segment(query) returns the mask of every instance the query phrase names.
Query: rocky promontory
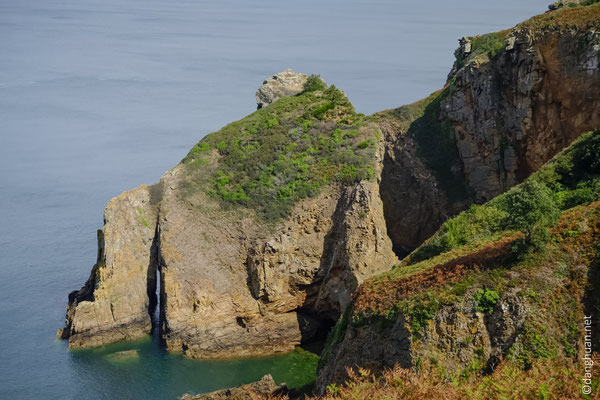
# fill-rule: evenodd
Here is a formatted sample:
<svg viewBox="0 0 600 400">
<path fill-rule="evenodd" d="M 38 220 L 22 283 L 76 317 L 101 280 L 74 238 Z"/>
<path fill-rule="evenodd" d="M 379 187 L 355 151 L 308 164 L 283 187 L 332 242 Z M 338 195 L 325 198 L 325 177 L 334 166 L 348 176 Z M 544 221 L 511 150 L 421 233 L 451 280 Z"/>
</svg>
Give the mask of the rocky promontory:
<svg viewBox="0 0 600 400">
<path fill-rule="evenodd" d="M 288 351 L 332 325 L 348 303 L 356 287 L 367 278 L 387 269 L 397 261 L 386 229 L 379 187 L 384 142 L 376 122 L 357 113 L 341 91 L 313 76 L 302 93 L 282 99 L 204 138 L 178 166 L 167 172 L 157 184 L 132 190 L 112 200 L 105 210 L 105 226 L 100 235 L 98 260 L 85 287 L 70 295 L 66 329 L 62 333 L 72 348 L 88 347 L 141 336 L 150 332 L 153 306 L 160 304 L 159 331 L 168 349 L 191 357 L 210 358 L 264 355 Z M 160 278 L 160 299 L 155 296 L 157 271 Z"/>
<path fill-rule="evenodd" d="M 586 136 L 557 161 L 546 164 L 585 132 L 600 128 L 600 4 L 558 8 L 503 31 L 462 39 L 445 87 L 419 102 L 367 116 L 357 113 L 343 92 L 314 75 L 307 76 L 287 70 L 266 80 L 256 93 L 258 111 L 203 138 L 182 161 L 153 185 L 130 190 L 111 200 L 105 210 L 104 228 L 98 233 L 98 258 L 84 287 L 70 294 L 65 327 L 59 334 L 74 348 L 90 347 L 147 335 L 154 325 L 168 350 L 196 358 L 222 358 L 283 353 L 323 335 L 337 322 L 321 360 L 318 384 L 322 393 L 330 382 L 341 383 L 347 378 L 346 367 L 364 367 L 381 372 L 396 365 L 414 369 L 427 359 L 454 375 L 476 360 L 479 369 L 492 370 L 511 353 L 524 364 L 533 362 L 526 335 L 539 335 L 525 286 L 531 284 L 547 295 L 552 285 L 569 285 L 580 290 L 587 284 L 566 270 L 569 279 L 545 281 L 546 269 L 509 271 L 505 282 L 490 272 L 500 266 L 505 270 L 522 261 L 519 254 L 536 254 L 540 242 L 567 240 L 564 231 L 556 231 L 559 215 L 563 225 L 579 223 L 583 234 L 595 239 L 596 178 L 581 173 L 579 161 L 596 152 L 595 136 Z M 541 211 L 526 226 L 514 221 L 530 212 L 516 207 L 517 193 L 529 199 L 529 204 L 556 202 Z M 572 243 L 570 255 L 585 270 L 590 264 L 579 256 L 590 249 L 588 243 Z M 583 214 L 568 214 L 574 206 L 589 206 Z M 587 302 L 581 291 L 565 301 Z M 153 323 L 151 316 L 158 306 L 160 318 Z M 581 309 L 569 313 L 575 319 Z M 569 308 L 561 302 L 561 313 Z M 586 168 L 593 170 L 593 159 Z"/>
</svg>

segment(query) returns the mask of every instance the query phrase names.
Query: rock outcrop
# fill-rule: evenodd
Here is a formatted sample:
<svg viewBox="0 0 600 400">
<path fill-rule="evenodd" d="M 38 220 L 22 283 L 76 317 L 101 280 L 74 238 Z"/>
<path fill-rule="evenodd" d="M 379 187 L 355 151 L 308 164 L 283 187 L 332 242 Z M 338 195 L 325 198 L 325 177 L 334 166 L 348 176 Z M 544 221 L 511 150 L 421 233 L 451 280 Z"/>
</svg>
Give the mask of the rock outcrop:
<svg viewBox="0 0 600 400">
<path fill-rule="evenodd" d="M 548 9 L 552 11 L 557 10 L 563 7 L 572 5 L 576 5 L 580 4 L 584 2 L 583 0 L 558 0 L 548 6 Z"/>
<path fill-rule="evenodd" d="M 256 93 L 257 108 L 260 109 L 266 107 L 274 102 L 278 99 L 284 97 L 292 96 L 299 93 L 303 90 L 308 77 L 304 74 L 294 72 L 293 70 L 288 68 L 284 71 L 274 75 L 272 77 L 265 80 Z"/>
<path fill-rule="evenodd" d="M 589 7 L 566 8 L 535 17 L 509 30 L 460 40 L 460 47 L 455 53 L 457 59 L 444 89 L 417 103 L 379 113 L 381 129 L 386 139 L 381 191 L 389 234 L 398 253 L 405 256 L 436 231 L 442 222 L 473 203 L 482 203 L 495 197 L 523 180 L 581 134 L 600 126 L 600 67 L 600 9 L 597 5 Z"/>
<path fill-rule="evenodd" d="M 418 263 L 410 264 L 410 257 L 392 270 L 369 280 L 359 287 L 350 305 L 336 325 L 320 360 L 317 382 L 318 392 L 325 393 L 327 385 L 343 383 L 348 377 L 347 368 L 365 368 L 376 374 L 395 367 L 418 370 L 426 361 L 446 378 L 492 372 L 502 362 L 509 362 L 518 368 L 529 369 L 536 362 L 553 359 L 568 369 L 577 363 L 579 350 L 583 348 L 584 326 L 580 323 L 598 298 L 597 248 L 600 237 L 600 189 L 566 204 L 559 200 L 564 196 L 575 195 L 580 188 L 600 183 L 599 152 L 600 130 L 585 135 L 524 183 L 479 208 L 480 214 L 466 212 L 448 222 L 455 231 L 441 230 L 430 240 L 460 236 L 465 245 L 456 244 L 452 250 L 432 255 Z M 513 234 L 503 224 L 490 231 L 494 212 L 511 211 L 510 218 L 540 220 L 531 210 L 543 209 L 547 193 L 552 193 L 556 217 L 546 220 L 545 234 L 537 234 L 526 224 L 521 225 L 522 233 Z M 527 207 L 514 207 L 512 201 L 533 192 L 542 187 L 538 197 L 529 197 Z M 462 223 L 473 232 L 482 229 L 475 237 L 459 233 Z M 483 229 L 476 226 L 479 218 L 488 218 Z M 600 341 L 592 345 L 597 349 Z"/>
<path fill-rule="evenodd" d="M 600 5 L 589 7 L 566 8 L 535 17 L 510 30 L 461 40 L 456 62 L 444 89 L 415 104 L 380 113 L 380 124 L 387 142 L 383 168 L 381 192 L 389 234 L 398 251 L 407 254 L 435 232 L 444 220 L 464 209 L 472 202 L 480 203 L 492 199 L 529 176 L 584 132 L 600 127 L 600 70 L 597 63 L 600 58 Z M 415 368 L 424 360 L 432 360 L 450 374 L 459 372 L 473 363 L 491 369 L 511 351 L 512 357 L 526 363 L 532 361 L 523 355 L 532 340 L 531 326 L 539 315 L 531 315 L 532 303 L 523 299 L 523 291 L 507 290 L 495 305 L 490 315 L 482 315 L 473 304 L 474 291 L 467 291 L 462 298 L 466 300 L 448 305 L 422 303 L 429 283 L 402 281 L 397 288 L 386 280 L 386 275 L 372 279 L 359 288 L 355 303 L 364 302 L 366 287 L 376 282 L 388 288 L 377 303 L 381 308 L 376 317 L 369 317 L 370 311 L 354 305 L 339 322 L 322 359 L 318 377 L 318 388 L 323 393 L 327 384 L 344 382 L 347 367 L 361 367 L 380 372 L 397 364 L 405 368 Z M 389 305 L 390 294 L 409 292 L 402 301 Z M 570 335 L 557 328 L 550 334 L 535 334 L 562 340 L 560 335 Z M 561 325 L 563 317 L 545 313 L 543 319 Z M 540 280 L 547 280 L 550 274 L 542 265 L 538 271 Z M 448 277 L 439 277 L 440 284 L 453 285 Z M 570 304 L 586 303 L 579 294 Z M 521 283 L 521 287 L 531 287 L 532 283 Z M 456 268 L 465 266 L 462 260 Z"/>
<path fill-rule="evenodd" d="M 101 345 L 121 340 L 135 339 L 147 335 L 151 327 L 149 294 L 155 287 L 155 276 L 149 266 L 153 264 L 152 250 L 157 220 L 157 204 L 160 200 L 160 194 L 156 187 L 143 186 L 124 193 L 118 197 L 111 200 L 106 207 L 104 215 L 105 223 L 103 230 L 98 232 L 98 256 L 90 277 L 83 288 L 70 294 L 67 309 L 67 327 L 58 332 L 62 338 L 69 338 L 69 348 L 80 348 Z"/>
<path fill-rule="evenodd" d="M 592 29 L 573 29 L 570 25 L 541 29 L 536 25 L 526 23 L 515 28 L 504 38 L 495 38 L 502 47 L 496 55 L 480 54 L 473 57 L 452 77 L 446 98 L 440 104 L 440 118 L 446 118 L 452 123 L 464 173 L 477 201 L 487 201 L 523 180 L 576 138 L 582 132 L 588 131 L 600 125 L 600 98 L 596 95 L 600 89 L 600 70 L 597 65 L 600 58 L 600 32 Z M 465 55 L 470 45 L 467 41 L 463 46 Z"/>
<path fill-rule="evenodd" d="M 277 385 L 271 375 L 268 374 L 263 377 L 259 381 L 233 388 L 220 390 L 200 395 L 193 395 L 187 394 L 181 397 L 181 400 L 220 400 L 225 399 L 238 400 L 257 399 L 266 398 L 270 396 L 276 396 L 281 393 L 285 392 L 286 388 L 285 384 Z"/>
<path fill-rule="evenodd" d="M 354 289 L 366 279 L 391 267 L 397 260 L 386 232 L 382 203 L 379 193 L 383 139 L 376 135 L 377 125 L 369 121 L 330 142 L 331 146 L 349 146 L 353 153 L 338 153 L 327 146 L 328 154 L 358 163 L 372 177 L 341 184 L 334 179 L 315 193 L 296 202 L 285 216 L 269 222 L 250 208 L 234 204 L 226 207 L 224 198 L 211 193 L 212 188 L 195 189 L 197 184 L 210 184 L 209 174 L 225 162 L 221 150 L 201 142 L 182 163 L 166 173 L 156 185 L 136 189 L 110 201 L 106 211 L 98 262 L 86 287 L 70 296 L 67 324 L 62 336 L 69 339 L 71 348 L 88 347 L 147 334 L 151 329 L 150 311 L 155 303 L 156 271 L 160 276 L 160 333 L 168 350 L 197 358 L 222 358 L 265 355 L 286 352 L 315 335 L 321 326 L 329 327 L 349 303 Z M 317 140 L 321 130 L 331 135 L 341 111 L 334 107 L 330 121 L 320 113 L 313 128 L 306 128 Z M 296 121 L 296 116 L 283 111 L 264 124 L 265 133 Z M 330 92 L 344 108 L 349 104 L 341 92 L 333 87 Z M 313 99 L 319 107 L 323 91 L 290 101 Z M 354 151 L 369 158 L 374 167 L 354 155 Z M 269 108 L 258 111 L 259 115 L 272 115 L 275 111 Z M 284 179 L 285 168 L 271 179 Z M 236 135 L 247 135 L 246 128 L 234 131 Z M 264 133 L 257 131 L 256 140 L 263 140 Z M 275 198 L 282 198 L 281 191 L 274 191 Z M 357 174 L 354 165 L 347 174 Z M 237 139 L 230 145 L 237 150 Z M 289 184 L 280 190 L 294 188 Z M 332 163 L 329 168 L 341 168 Z"/>
<path fill-rule="evenodd" d="M 511 293 L 499 301 L 490 317 L 480 312 L 473 312 L 473 303 L 447 306 L 437 311 L 435 315 L 427 324 L 417 338 L 411 329 L 410 317 L 401 313 L 385 323 L 349 324 L 343 340 L 333 350 L 319 372 L 317 386 L 322 393 L 328 384 L 345 382 L 347 375 L 346 368 L 366 368 L 376 375 L 397 365 L 403 368 L 412 368 L 424 360 L 433 360 L 449 374 L 456 374 L 473 360 L 500 360 L 522 330 L 527 310 L 524 301 Z"/>
</svg>

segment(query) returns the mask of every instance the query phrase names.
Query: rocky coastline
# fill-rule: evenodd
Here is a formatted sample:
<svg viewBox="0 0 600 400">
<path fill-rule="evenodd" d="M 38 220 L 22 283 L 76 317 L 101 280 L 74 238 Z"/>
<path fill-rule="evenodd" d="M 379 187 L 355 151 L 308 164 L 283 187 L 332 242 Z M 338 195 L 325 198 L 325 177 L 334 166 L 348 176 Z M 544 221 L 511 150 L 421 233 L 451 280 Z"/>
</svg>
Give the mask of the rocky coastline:
<svg viewBox="0 0 600 400">
<path fill-rule="evenodd" d="M 438 363 L 454 374 L 477 357 L 487 360 L 485 367 L 494 369 L 521 336 L 532 305 L 521 296 L 521 286 L 506 289 L 489 311 L 472 313 L 473 302 L 439 306 L 417 339 L 408 313 L 397 312 L 383 327 L 369 318 L 360 323 L 361 302 L 371 301 L 369 289 L 395 266 L 407 267 L 416 252 L 438 235 L 441 224 L 475 204 L 487 203 L 528 179 L 585 133 L 600 127 L 600 5 L 559 7 L 504 31 L 462 39 L 445 87 L 416 103 L 366 116 L 356 113 L 343 92 L 314 75 L 308 76 L 288 69 L 264 81 L 256 93 L 257 112 L 202 139 L 182 162 L 169 171 L 155 184 L 132 189 L 111 200 L 105 208 L 103 229 L 98 232 L 98 257 L 86 284 L 68 296 L 66 324 L 56 336 L 69 341 L 69 349 L 87 348 L 142 337 L 155 328 L 168 351 L 203 360 L 281 354 L 329 334 L 327 354 L 322 355 L 316 389 L 323 395 L 331 383 L 342 384 L 348 377 L 346 367 L 361 367 L 380 372 L 395 366 L 414 369 L 418 360 L 448 355 Z M 435 264 L 441 270 L 452 263 L 452 271 L 438 279 L 420 275 L 418 279 L 453 281 L 455 265 L 478 271 L 505 261 L 512 245 L 527 236 L 513 232 L 511 239 L 471 251 L 457 262 Z M 283 392 L 268 375 L 260 383 L 184 399 L 246 398 Z M 151 320 L 158 306 L 159 321 Z M 466 341 L 457 348 L 456 338 Z"/>
</svg>

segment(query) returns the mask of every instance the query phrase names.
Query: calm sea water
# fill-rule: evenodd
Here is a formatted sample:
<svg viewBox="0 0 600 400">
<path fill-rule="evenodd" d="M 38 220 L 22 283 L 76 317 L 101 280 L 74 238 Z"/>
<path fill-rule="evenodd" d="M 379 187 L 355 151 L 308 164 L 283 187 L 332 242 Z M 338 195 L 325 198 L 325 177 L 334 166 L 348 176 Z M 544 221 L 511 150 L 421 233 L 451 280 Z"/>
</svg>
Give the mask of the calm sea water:
<svg viewBox="0 0 600 400">
<path fill-rule="evenodd" d="M 202 136 L 255 110 L 254 93 L 263 79 L 288 67 L 307 73 L 316 73 L 345 91 L 359 112 L 370 113 L 414 101 L 441 87 L 451 66 L 458 37 L 502 29 L 544 10 L 549 0 L 455 0 L 407 1 L 353 0 L 321 1 L 249 0 L 0 0 L 0 399 L 172 399 L 186 391 L 201 392 L 249 382 L 271 372 L 277 380 L 299 384 L 305 378 L 300 354 L 254 360 L 215 362 L 192 361 L 164 353 L 152 340 L 106 347 L 95 351 L 69 352 L 63 342 L 55 340 L 56 329 L 62 326 L 68 292 L 84 284 L 96 255 L 96 229 L 101 228 L 103 206 L 112 197 L 132 187 L 157 181 L 164 171 L 175 165 Z M 139 359 L 119 362 L 108 355 L 116 350 L 139 349 Z"/>
</svg>

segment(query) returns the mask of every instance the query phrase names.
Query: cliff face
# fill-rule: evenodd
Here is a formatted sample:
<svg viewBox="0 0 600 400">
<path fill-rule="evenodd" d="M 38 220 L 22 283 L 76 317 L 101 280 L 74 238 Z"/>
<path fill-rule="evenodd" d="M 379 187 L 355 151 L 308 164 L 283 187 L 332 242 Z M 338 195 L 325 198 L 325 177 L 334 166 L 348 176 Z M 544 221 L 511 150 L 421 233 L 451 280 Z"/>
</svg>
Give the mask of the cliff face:
<svg viewBox="0 0 600 400">
<path fill-rule="evenodd" d="M 600 130 L 583 136 L 524 182 L 482 206 L 475 206 L 444 223 L 438 232 L 392 270 L 368 280 L 360 286 L 351 304 L 337 324 L 321 359 L 317 385 L 322 394 L 331 383 L 343 383 L 348 377 L 347 368 L 367 368 L 374 374 L 396 366 L 418 370 L 427 360 L 446 377 L 469 377 L 492 372 L 500 363 L 526 370 L 536 364 L 551 360 L 562 368 L 572 369 L 584 351 L 584 315 L 590 315 L 597 303 L 600 226 Z M 600 350 L 600 341 L 594 338 L 588 352 Z"/>
<path fill-rule="evenodd" d="M 367 278 L 388 269 L 397 261 L 386 231 L 379 189 L 383 140 L 375 122 L 355 113 L 343 93 L 333 87 L 329 89 L 315 76 L 313 91 L 281 100 L 208 137 L 196 146 L 181 164 L 165 174 L 158 184 L 133 190 L 111 201 L 107 207 L 98 263 L 85 287 L 70 297 L 66 328 L 61 333 L 73 348 L 93 346 L 147 334 L 151 328 L 149 312 L 155 303 L 156 271 L 160 276 L 160 333 L 168 349 L 191 357 L 210 358 L 263 355 L 289 351 L 303 340 L 310 340 L 322 326 L 329 327 L 347 305 L 355 288 Z M 247 160 L 247 169 L 240 169 L 239 160 Z"/>
<path fill-rule="evenodd" d="M 104 215 L 105 222 L 104 229 L 98 232 L 98 254 L 97 261 L 86 284 L 81 290 L 72 292 L 69 296 L 69 304 L 67 308 L 67 327 L 58 332 L 60 337 L 69 338 L 69 348 L 80 348 L 100 345 L 121 340 L 136 339 L 149 333 L 151 327 L 149 294 L 156 283 L 152 270 L 149 266 L 153 265 L 152 253 L 153 241 L 157 220 L 157 191 L 151 187 L 143 186 L 124 193 L 118 197 L 111 200 L 106 207 Z"/>
<path fill-rule="evenodd" d="M 577 325 L 590 301 L 583 293 L 597 283 L 586 280 L 596 264 L 595 258 L 586 256 L 597 239 L 597 203 L 569 212 L 570 207 L 598 199 L 597 180 L 595 167 L 583 160 L 597 156 L 594 139 L 589 137 L 516 189 L 501 197 L 495 197 L 529 176 L 582 133 L 600 126 L 600 101 L 597 95 L 600 83 L 600 36 L 600 6 L 563 9 L 533 18 L 510 30 L 462 40 L 447 86 L 423 101 L 380 114 L 381 126 L 388 139 L 381 189 L 389 232 L 396 247 L 408 253 L 436 231 L 443 220 L 472 203 L 495 199 L 483 208 L 473 208 L 444 224 L 440 230 L 392 271 L 371 279 L 359 288 L 351 306 L 337 324 L 322 357 L 318 377 L 318 389 L 324 394 L 326 385 L 345 381 L 348 367 L 363 367 L 377 373 L 391 367 L 416 368 L 428 359 L 451 375 L 494 369 L 504 358 L 529 367 L 534 360 L 566 357 L 567 364 L 581 346 L 581 331 L 565 327 L 565 319 Z M 548 245 L 548 252 L 536 247 L 547 241 L 547 229 L 551 227 L 553 240 L 563 245 Z M 564 212 L 561 222 L 540 222 L 559 212 Z M 551 313 L 539 292 L 555 300 Z M 544 353 L 532 341 L 541 340 L 551 353 Z M 569 234 L 563 229 L 571 223 L 579 227 Z M 572 272 L 556 272 L 555 268 L 572 268 Z M 416 230 L 406 230 L 409 223 L 418 224 Z M 549 205 L 528 216 L 538 205 Z M 520 218 L 528 223 L 520 225 L 511 220 Z M 527 264 L 520 259 L 529 252 Z M 567 245 L 564 235 L 572 235 Z M 522 200 L 526 205 L 514 208 Z M 568 286 L 572 293 L 562 291 Z"/>
<path fill-rule="evenodd" d="M 598 57 L 600 50 L 600 33 L 591 28 L 599 23 L 593 20 L 580 29 L 570 25 L 544 26 L 549 23 L 542 16 L 512 29 L 502 41 L 502 34 L 488 39 L 501 41 L 503 48 L 490 59 L 488 54 L 474 55 L 466 52 L 466 48 L 482 38 L 477 38 L 463 43 L 460 53 L 469 61 L 458 60 L 467 64 L 450 77 L 448 96 L 441 102 L 440 117 L 450 120 L 454 129 L 459 154 L 463 164 L 463 170 L 476 199 L 480 201 L 487 201 L 523 180 L 576 138 L 581 133 L 599 126 L 600 122 L 598 91 L 600 87 L 600 71 L 598 67 Z"/>
<path fill-rule="evenodd" d="M 287 71 L 267 81 L 257 95 L 260 110 L 202 139 L 180 164 L 165 174 L 157 184 L 132 190 L 108 202 L 100 238 L 98 260 L 86 285 L 70 295 L 65 328 L 59 334 L 74 348 L 94 346 L 145 335 L 151 330 L 151 314 L 157 303 L 160 308 L 159 332 L 168 349 L 191 357 L 210 358 L 264 355 L 287 351 L 331 325 L 347 307 L 360 284 L 398 264 L 395 253 L 404 256 L 420 246 L 445 220 L 477 202 L 488 200 L 523 180 L 584 131 L 600 126 L 600 105 L 597 95 L 600 86 L 598 25 L 600 8 L 564 9 L 530 20 L 507 32 L 463 39 L 446 88 L 419 102 L 369 117 L 356 113 L 342 92 L 315 78 Z M 322 385 L 342 378 L 345 365 L 372 365 L 379 368 L 398 362 L 409 367 L 430 348 L 455 349 L 448 336 L 460 333 L 447 326 L 447 320 L 457 321 L 462 330 L 477 329 L 476 341 L 488 359 L 501 353 L 514 339 L 514 331 L 524 318 L 524 303 L 511 292 L 504 293 L 493 324 L 483 315 L 469 315 L 469 303 L 441 309 L 437 327 L 424 334 L 426 345 L 416 348 L 404 317 L 399 316 L 385 332 L 395 345 L 383 343 L 372 325 L 341 331 L 324 362 L 319 379 Z M 503 259 L 510 241 L 478 249 L 490 265 Z M 440 266 L 443 279 L 457 275 L 447 259 Z M 475 350 L 469 347 L 453 355 L 461 362 L 470 358 Z M 418 278 L 436 282 L 436 275 Z M 472 266 L 482 264 L 469 259 Z"/>
<path fill-rule="evenodd" d="M 479 203 L 492 199 L 523 180 L 582 133 L 600 127 L 600 100 L 597 94 L 600 88 L 600 70 L 598 66 L 600 47 L 599 25 L 600 9 L 596 6 L 563 9 L 535 17 L 509 30 L 463 39 L 455 54 L 457 59 L 444 89 L 419 102 L 378 114 L 387 142 L 381 188 L 389 234 L 399 254 L 407 254 L 435 232 L 442 222 L 474 202 Z"/>
</svg>

